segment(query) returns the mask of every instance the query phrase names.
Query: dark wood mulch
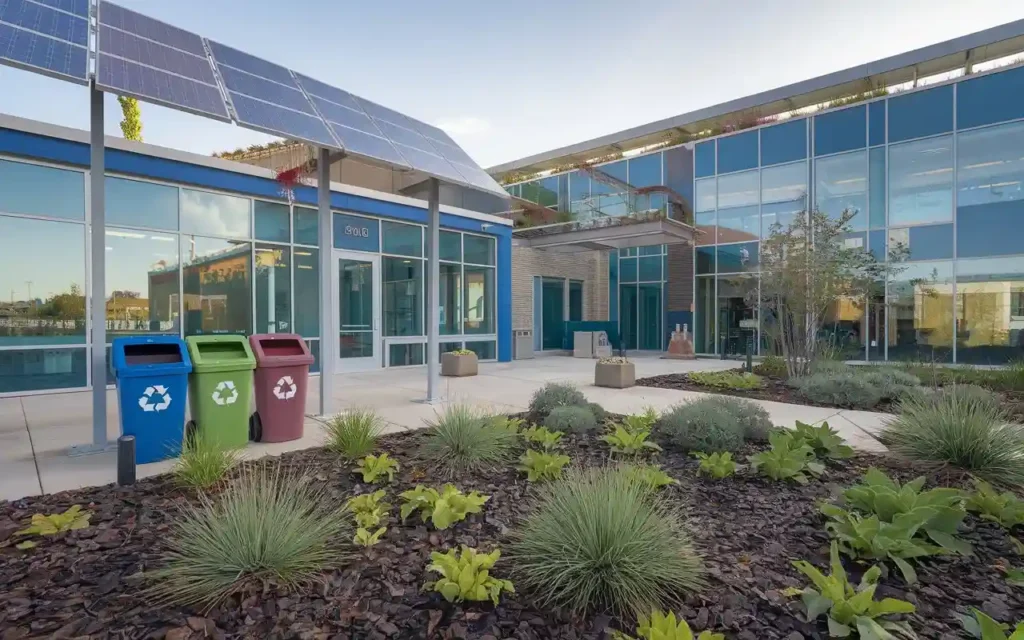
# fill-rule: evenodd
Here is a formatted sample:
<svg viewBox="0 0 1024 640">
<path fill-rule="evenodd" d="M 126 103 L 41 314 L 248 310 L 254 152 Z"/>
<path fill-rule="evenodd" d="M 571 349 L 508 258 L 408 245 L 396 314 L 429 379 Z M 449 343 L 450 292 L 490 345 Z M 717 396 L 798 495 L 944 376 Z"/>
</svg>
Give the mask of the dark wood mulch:
<svg viewBox="0 0 1024 640">
<path fill-rule="evenodd" d="M 425 480 L 442 483 L 420 456 L 424 433 L 389 436 L 382 445 L 403 464 L 399 479 L 386 489 L 394 509 L 385 541 L 345 568 L 328 573 L 323 584 L 303 592 L 284 593 L 272 584 L 235 598 L 206 614 L 196 609 L 152 606 L 133 576 L 158 566 L 161 549 L 181 506 L 195 496 L 174 486 L 167 476 L 146 480 L 131 488 L 107 486 L 0 504 L 0 551 L 0 639 L 39 638 L 148 638 L 178 640 L 205 638 L 359 638 L 600 639 L 615 622 L 600 614 L 578 621 L 561 612 L 536 608 L 525 592 L 504 598 L 501 605 L 451 606 L 420 590 L 430 552 L 463 544 L 487 549 L 507 543 L 507 534 L 530 509 L 536 490 L 512 470 L 461 476 L 455 483 L 464 490 L 476 489 L 492 496 L 482 512 L 444 532 L 428 529 L 414 518 L 404 525 L 397 523 L 398 493 Z M 697 629 L 716 628 L 739 640 L 824 639 L 828 634 L 822 625 L 804 623 L 799 603 L 780 594 L 784 588 L 807 584 L 790 561 L 804 558 L 825 567 L 829 541 L 815 503 L 856 480 L 869 465 L 877 465 L 906 480 L 915 472 L 891 459 L 863 454 L 830 469 L 827 476 L 804 487 L 744 475 L 716 482 L 695 476 L 696 462 L 683 454 L 663 453 L 658 460 L 681 483 L 665 491 L 686 513 L 709 573 L 709 587 L 690 597 L 680 611 Z M 908 599 L 919 606 L 911 621 L 922 638 L 963 638 L 954 614 L 974 605 L 1005 622 L 1024 618 L 1024 590 L 1006 585 L 997 567 L 1024 563 L 1014 556 L 1008 535 L 996 526 L 969 516 L 960 534 L 975 546 L 975 556 L 927 558 L 918 563 L 919 583 L 909 588 L 895 572 L 886 579 L 879 595 Z M 77 503 L 93 511 L 92 527 L 43 541 L 29 552 L 15 550 L 9 536 L 36 512 L 59 512 Z M 317 449 L 285 454 L 281 463 L 313 473 L 339 499 L 370 490 L 329 452 Z M 568 452 L 578 464 L 603 464 L 607 459 L 607 447 L 590 436 L 569 441 Z M 508 568 L 502 559 L 494 571 L 501 577 Z"/>
</svg>

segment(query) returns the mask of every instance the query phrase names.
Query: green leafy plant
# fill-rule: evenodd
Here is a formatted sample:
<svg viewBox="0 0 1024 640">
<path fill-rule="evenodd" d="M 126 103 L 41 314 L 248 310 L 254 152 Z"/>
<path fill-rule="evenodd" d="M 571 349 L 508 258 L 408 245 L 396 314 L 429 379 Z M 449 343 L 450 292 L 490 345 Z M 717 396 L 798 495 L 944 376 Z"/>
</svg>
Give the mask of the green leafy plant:
<svg viewBox="0 0 1024 640">
<path fill-rule="evenodd" d="M 873 597 L 882 571 L 876 565 L 863 574 L 861 581 L 856 587 L 850 582 L 840 560 L 837 544 L 832 541 L 830 557 L 831 574 L 827 576 L 806 561 L 793 561 L 794 567 L 810 579 L 813 585 L 802 591 L 802 599 L 807 611 L 807 622 L 813 622 L 821 615 L 827 616 L 830 637 L 847 637 L 856 632 L 862 640 L 892 638 L 894 634 L 907 638 L 917 638 L 915 633 L 906 624 L 880 618 L 894 614 L 909 614 L 915 611 L 914 604 L 893 598 L 885 598 L 877 602 Z"/>
<path fill-rule="evenodd" d="M 480 553 L 473 549 L 463 545 L 459 554 L 453 549 L 445 553 L 433 552 L 427 570 L 440 574 L 441 578 L 436 581 L 425 584 L 424 589 L 439 592 L 448 602 L 479 601 L 490 600 L 496 606 L 499 602 L 502 592 L 515 593 L 512 581 L 496 578 L 490 575 L 490 570 L 500 558 L 500 550 L 496 549 L 488 554 Z"/>
<path fill-rule="evenodd" d="M 648 407 L 640 414 L 633 414 L 625 416 L 622 420 L 622 424 L 630 433 L 650 432 L 654 427 L 658 420 L 658 415 L 656 411 L 653 407 Z"/>
<path fill-rule="evenodd" d="M 553 408 L 544 420 L 544 426 L 552 430 L 581 434 L 591 432 L 597 428 L 598 424 L 593 412 L 588 406 L 562 406 Z"/>
<path fill-rule="evenodd" d="M 198 503 L 186 503 L 172 525 L 162 567 L 144 575 L 152 581 L 149 593 L 155 601 L 189 605 L 204 604 L 212 608 L 232 594 L 271 578 L 284 587 L 298 587 L 319 579 L 325 569 L 341 565 L 348 558 L 348 550 L 337 541 L 353 539 L 348 509 L 333 500 L 323 483 L 304 476 L 281 472 L 280 466 L 265 463 L 244 468 L 239 477 L 214 499 L 200 493 Z"/>
<path fill-rule="evenodd" d="M 347 460 L 357 460 L 373 452 L 384 425 L 383 421 L 372 409 L 352 408 L 336 416 L 325 425 L 326 437 L 325 447 Z"/>
<path fill-rule="evenodd" d="M 637 431 L 633 431 L 623 425 L 614 425 L 610 433 L 599 438 L 611 447 L 612 452 L 627 455 L 638 455 L 645 451 L 661 451 L 661 447 L 655 443 L 648 440 L 650 433 L 649 428 Z"/>
<path fill-rule="evenodd" d="M 378 456 L 368 454 L 354 470 L 362 474 L 363 482 L 368 483 L 375 483 L 382 479 L 386 476 L 388 482 L 393 481 L 395 473 L 400 469 L 399 462 L 389 457 L 388 453 L 383 453 Z"/>
<path fill-rule="evenodd" d="M 854 453 L 853 448 L 845 444 L 845 440 L 825 422 L 817 427 L 797 420 L 792 431 L 796 439 L 810 446 L 817 457 L 822 458 L 843 459 L 851 457 Z"/>
<path fill-rule="evenodd" d="M 382 522 L 386 520 L 391 505 L 383 501 L 385 494 L 384 489 L 371 493 L 359 495 L 348 500 L 347 506 L 354 516 L 358 527 L 367 529 L 378 526 Z"/>
<path fill-rule="evenodd" d="M 704 584 L 702 563 L 690 544 L 681 513 L 629 474 L 613 468 L 570 469 L 563 481 L 542 485 L 537 506 L 520 527 L 512 532 L 513 546 L 509 549 L 514 582 L 534 594 L 543 606 L 553 605 L 564 607 L 575 613 L 598 610 L 618 616 L 646 614 L 653 610 L 668 608 Z"/>
<path fill-rule="evenodd" d="M 818 374 L 792 380 L 798 395 L 809 401 L 821 404 L 864 409 L 874 408 L 881 400 L 881 391 L 861 376 L 852 373 Z"/>
<path fill-rule="evenodd" d="M 528 411 L 535 416 L 547 416 L 554 408 L 568 406 L 588 407 L 589 403 L 583 393 L 574 385 L 563 383 L 547 383 L 535 392 L 531 399 Z"/>
<path fill-rule="evenodd" d="M 724 451 L 737 452 L 745 442 L 745 425 L 726 407 L 714 402 L 712 398 L 706 398 L 678 405 L 672 408 L 660 418 L 658 430 L 666 446 L 686 452 L 699 451 Z"/>
<path fill-rule="evenodd" d="M 386 527 L 381 527 L 372 533 L 367 529 L 362 527 L 358 527 L 352 542 L 355 544 L 367 548 L 371 547 L 379 543 L 386 531 Z"/>
<path fill-rule="evenodd" d="M 807 484 L 806 472 L 816 477 L 824 472 L 824 466 L 815 460 L 813 449 L 790 433 L 777 432 L 772 434 L 769 439 L 771 445 L 770 449 L 748 457 L 749 462 L 754 470 L 775 480 L 792 480 L 800 484 Z"/>
<path fill-rule="evenodd" d="M 551 451 L 560 447 L 562 438 L 565 434 L 560 431 L 552 431 L 544 427 L 539 427 L 535 426 L 521 432 L 521 434 L 526 441 L 538 445 L 545 451 Z"/>
<path fill-rule="evenodd" d="M 958 616 L 966 632 L 975 638 L 982 640 L 1024 640 L 1024 622 L 1017 623 L 1012 634 L 1007 636 L 1005 632 L 1009 629 L 1009 625 L 998 622 L 976 608 L 972 608 L 972 616 L 962 615 Z"/>
<path fill-rule="evenodd" d="M 768 355 L 763 358 L 762 361 L 753 367 L 753 373 L 765 377 L 769 377 L 779 379 L 785 379 L 788 375 L 785 360 L 779 356 L 775 355 Z"/>
<path fill-rule="evenodd" d="M 829 518 L 825 528 L 838 543 L 841 551 L 852 558 L 882 561 L 892 561 L 900 570 L 906 583 L 913 584 L 918 580 L 916 572 L 908 561 L 920 557 L 944 553 L 942 547 L 927 542 L 917 537 L 918 531 L 930 517 L 929 513 L 921 510 L 896 516 L 892 523 L 882 522 L 878 516 L 865 517 L 853 511 L 848 511 L 834 505 L 824 505 L 820 508 Z"/>
<path fill-rule="evenodd" d="M 451 404 L 428 425 L 427 441 L 423 451 L 450 475 L 466 471 L 482 471 L 502 466 L 508 462 L 519 437 L 504 424 L 497 423 L 480 410 L 465 404 Z"/>
<path fill-rule="evenodd" d="M 679 484 L 679 482 L 668 474 L 657 465 L 645 464 L 628 464 L 620 467 L 621 472 L 625 474 L 633 481 L 653 491 L 674 484 Z"/>
<path fill-rule="evenodd" d="M 201 431 L 192 436 L 183 440 L 181 453 L 172 467 L 172 476 L 177 484 L 199 490 L 207 490 L 221 482 L 239 463 L 241 459 L 238 451 L 222 446 L 217 439 L 207 436 Z"/>
<path fill-rule="evenodd" d="M 613 640 L 695 640 L 725 640 L 725 635 L 705 630 L 695 637 L 686 621 L 681 619 L 677 620 L 673 612 L 665 613 L 656 610 L 648 617 L 644 615 L 640 616 L 635 638 L 620 632 L 614 632 Z"/>
<path fill-rule="evenodd" d="M 527 472 L 527 482 L 536 482 L 560 479 L 564 466 L 570 462 L 569 456 L 544 452 L 528 449 L 520 459 L 519 470 Z"/>
<path fill-rule="evenodd" d="M 451 484 L 446 484 L 439 493 L 436 489 L 419 485 L 415 489 L 403 492 L 400 496 L 404 501 L 399 512 L 403 522 L 415 511 L 419 511 L 423 522 L 430 520 L 435 528 L 443 530 L 465 519 L 469 514 L 481 512 L 484 504 L 489 500 L 489 496 L 482 495 L 475 491 L 465 494 Z"/>
<path fill-rule="evenodd" d="M 698 469 L 698 474 L 708 475 L 716 479 L 721 479 L 734 475 L 740 466 L 732 459 L 732 454 L 728 452 L 714 453 L 708 454 L 701 452 L 696 452 L 693 454 L 700 462 Z"/>
<path fill-rule="evenodd" d="M 491 426 L 503 429 L 517 436 L 520 434 L 520 431 L 525 422 L 522 418 L 512 417 L 505 415 L 494 415 L 487 419 Z"/>
<path fill-rule="evenodd" d="M 456 349 L 446 352 L 446 353 L 454 355 L 461 356 L 475 355 L 475 352 L 470 350 L 466 349 L 459 348 L 461 349 Z"/>
<path fill-rule="evenodd" d="M 989 484 L 982 479 L 973 479 L 975 491 L 967 497 L 966 506 L 967 510 L 978 514 L 981 518 L 995 522 L 1008 529 L 1020 525 L 1024 525 L 1024 502 L 1010 492 L 999 493 Z"/>
<path fill-rule="evenodd" d="M 1005 579 L 1008 584 L 1019 587 L 1024 587 L 1024 569 L 1014 568 L 1005 569 Z"/>
<path fill-rule="evenodd" d="M 745 390 L 760 389 L 763 385 L 763 380 L 757 374 L 732 371 L 695 371 L 686 375 L 694 383 L 715 388 L 738 390 Z"/>
<path fill-rule="evenodd" d="M 88 511 L 83 512 L 80 505 L 73 505 L 62 513 L 49 515 L 41 514 L 33 514 L 29 526 L 16 532 L 15 535 L 32 536 L 50 536 L 69 531 L 89 528 L 92 513 Z M 16 545 L 16 548 L 23 550 L 34 548 L 38 542 L 31 540 L 26 540 Z"/>
</svg>

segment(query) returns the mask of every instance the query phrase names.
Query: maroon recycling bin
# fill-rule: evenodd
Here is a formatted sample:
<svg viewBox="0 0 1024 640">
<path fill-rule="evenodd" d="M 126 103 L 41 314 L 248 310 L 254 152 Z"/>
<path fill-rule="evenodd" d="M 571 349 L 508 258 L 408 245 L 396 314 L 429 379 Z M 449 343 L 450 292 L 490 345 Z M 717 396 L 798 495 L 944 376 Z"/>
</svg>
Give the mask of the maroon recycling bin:
<svg viewBox="0 0 1024 640">
<path fill-rule="evenodd" d="M 314 359 L 301 336 L 294 334 L 257 334 L 249 337 L 250 344 L 256 360 L 254 379 L 254 391 L 256 411 L 250 418 L 250 439 L 257 442 L 282 442 L 302 438 L 309 371 Z"/>
</svg>

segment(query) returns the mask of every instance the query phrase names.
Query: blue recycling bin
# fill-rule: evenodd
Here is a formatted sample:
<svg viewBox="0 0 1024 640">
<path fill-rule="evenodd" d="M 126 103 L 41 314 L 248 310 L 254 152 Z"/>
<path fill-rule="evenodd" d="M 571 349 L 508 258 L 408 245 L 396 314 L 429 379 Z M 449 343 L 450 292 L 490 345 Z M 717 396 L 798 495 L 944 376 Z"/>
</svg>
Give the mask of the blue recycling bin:
<svg viewBox="0 0 1024 640">
<path fill-rule="evenodd" d="M 116 378 L 122 435 L 135 436 L 136 464 L 145 464 L 180 455 L 184 433 L 188 376 L 193 367 L 185 342 L 176 336 L 153 335 L 115 338 L 112 345 L 112 364 Z"/>
</svg>

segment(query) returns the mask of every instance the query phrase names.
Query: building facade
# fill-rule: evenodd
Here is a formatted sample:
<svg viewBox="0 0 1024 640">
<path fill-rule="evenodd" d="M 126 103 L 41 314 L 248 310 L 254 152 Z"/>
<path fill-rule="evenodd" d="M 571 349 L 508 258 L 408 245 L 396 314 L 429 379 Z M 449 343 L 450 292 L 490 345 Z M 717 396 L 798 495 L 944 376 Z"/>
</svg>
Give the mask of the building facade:
<svg viewBox="0 0 1024 640">
<path fill-rule="evenodd" d="M 776 222 L 783 225 L 812 208 L 837 217 L 847 210 L 854 213 L 846 243 L 886 260 L 897 246 L 907 255 L 892 270 L 889 282 L 871 300 L 838 300 L 832 305 L 826 336 L 848 360 L 918 360 L 998 365 L 1024 356 L 1024 65 L 1024 26 L 1021 22 L 673 119 L 671 129 L 661 122 L 599 139 L 588 151 L 586 143 L 490 169 L 493 175 L 505 178 L 539 169 L 541 176 L 509 184 L 510 195 L 577 216 L 630 215 L 630 188 L 639 190 L 655 181 L 683 195 L 693 207 L 689 221 L 697 230 L 694 246 L 654 246 L 620 251 L 609 260 L 609 314 L 605 319 L 618 322 L 628 348 L 662 348 L 674 324 L 690 321 L 698 354 L 743 353 L 749 343 L 755 352 L 768 353 L 773 347 L 763 335 L 766 321 L 747 293 L 759 286 L 758 248 Z M 595 166 L 629 185 L 624 195 L 590 169 L 561 171 L 556 168 L 603 155 L 610 146 L 631 138 L 645 148 Z M 983 51 L 1000 56 L 981 65 Z M 693 141 L 672 144 L 681 131 Z"/>
</svg>

